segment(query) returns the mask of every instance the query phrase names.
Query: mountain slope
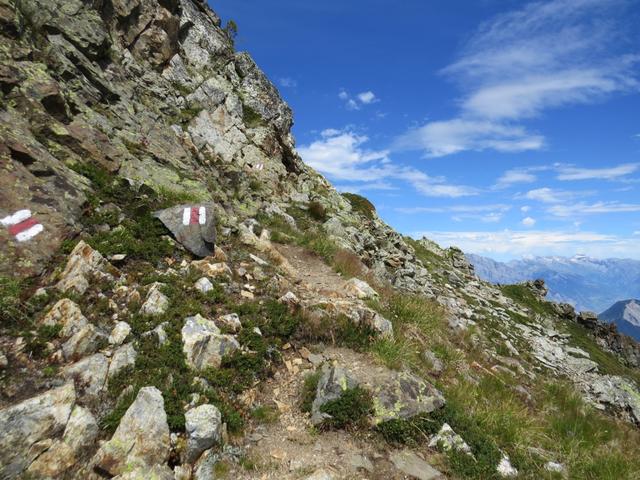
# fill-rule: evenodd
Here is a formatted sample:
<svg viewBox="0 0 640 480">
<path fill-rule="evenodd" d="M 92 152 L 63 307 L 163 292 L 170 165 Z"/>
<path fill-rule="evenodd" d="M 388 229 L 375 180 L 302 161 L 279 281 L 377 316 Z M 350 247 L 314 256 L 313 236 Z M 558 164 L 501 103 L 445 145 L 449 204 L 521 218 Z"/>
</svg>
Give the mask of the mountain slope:
<svg viewBox="0 0 640 480">
<path fill-rule="evenodd" d="M 601 321 L 615 324 L 620 332 L 635 338 L 636 340 L 640 340 L 640 301 L 631 299 L 629 300 L 617 302 L 598 316 Z"/>
<path fill-rule="evenodd" d="M 467 257 L 474 266 L 478 275 L 485 280 L 495 283 L 515 283 L 539 278 L 545 280 L 549 290 L 549 298 L 555 301 L 570 303 L 580 310 L 602 311 L 615 302 L 640 295 L 640 261 L 628 259 L 608 259 L 600 260 L 582 256 L 576 256 L 571 258 L 557 257 L 541 257 L 503 262 L 498 262 L 488 258 L 468 253 Z"/>
<path fill-rule="evenodd" d="M 460 250 L 401 236 L 382 221 L 371 204 L 358 195 L 342 195 L 298 157 L 290 131 L 293 114 L 248 54 L 234 51 L 232 32 L 202 0 L 0 0 L 0 218 L 0 370 L 0 478 L 205 480 L 209 478 L 306 480 L 360 478 L 402 480 L 415 474 L 433 478 L 496 479 L 516 470 L 522 478 L 558 479 L 558 468 L 571 478 L 635 479 L 640 469 L 640 346 L 594 318 L 544 300 L 545 286 L 539 282 L 497 287 L 478 278 Z"/>
</svg>

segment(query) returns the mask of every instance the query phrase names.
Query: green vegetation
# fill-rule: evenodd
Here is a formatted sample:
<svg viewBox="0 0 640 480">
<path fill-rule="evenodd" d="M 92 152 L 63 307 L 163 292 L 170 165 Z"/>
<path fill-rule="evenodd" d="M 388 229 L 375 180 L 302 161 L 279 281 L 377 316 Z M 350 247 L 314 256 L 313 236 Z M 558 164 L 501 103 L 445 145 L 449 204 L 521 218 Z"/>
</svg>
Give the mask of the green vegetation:
<svg viewBox="0 0 640 480">
<path fill-rule="evenodd" d="M 279 416 L 279 412 L 276 408 L 262 405 L 255 408 L 251 411 L 251 416 L 256 422 L 264 424 L 273 423 L 277 421 Z"/>
<path fill-rule="evenodd" d="M 8 277 L 0 276 L 0 324 L 5 325 L 18 323 L 24 320 L 28 316 L 27 307 L 21 298 L 23 287 L 21 281 Z"/>
<path fill-rule="evenodd" d="M 320 411 L 331 416 L 322 423 L 322 429 L 349 429 L 367 426 L 367 418 L 373 411 L 373 402 L 370 393 L 366 390 L 359 386 L 354 388 L 345 390 L 339 398 L 328 402 L 320 407 Z"/>
<path fill-rule="evenodd" d="M 366 198 L 362 196 L 355 194 L 346 192 L 341 195 L 348 200 L 353 210 L 357 213 L 363 216 L 367 219 L 372 220 L 374 219 L 376 210 L 374 205 Z"/>
<path fill-rule="evenodd" d="M 246 104 L 243 104 L 243 121 L 245 125 L 249 128 L 255 128 L 267 125 L 262 115 L 250 106 Z"/>
<path fill-rule="evenodd" d="M 539 315 L 546 316 L 555 316 L 555 311 L 550 302 L 548 302 L 538 299 L 531 290 L 531 289 L 521 284 L 514 285 L 505 285 L 500 287 L 503 294 L 518 303 L 528 308 Z"/>
<path fill-rule="evenodd" d="M 180 203 L 197 200 L 192 194 L 162 189 L 156 192 L 147 187 L 136 189 L 124 179 L 116 177 L 102 167 L 92 164 L 78 164 L 72 167 L 79 173 L 91 180 L 94 191 L 89 200 L 89 206 L 83 218 L 83 222 L 88 225 L 107 224 L 112 227 L 109 231 L 96 233 L 86 242 L 104 255 L 127 254 L 127 260 L 141 260 L 155 262 L 164 257 L 171 255 L 174 249 L 171 243 L 165 236 L 168 232 L 162 223 L 152 215 L 152 211 Z M 118 209 L 100 210 L 103 204 L 114 204 L 125 214 L 124 220 L 118 224 L 119 216 Z"/>
<path fill-rule="evenodd" d="M 311 412 L 313 402 L 315 398 L 317 392 L 317 388 L 321 375 L 321 371 L 319 370 L 315 372 L 310 373 L 305 377 L 302 389 L 301 399 L 301 410 L 308 413 Z"/>
<path fill-rule="evenodd" d="M 236 38 L 237 38 L 238 32 L 238 27 L 237 23 L 233 20 L 229 19 L 226 24 L 224 30 L 231 42 L 234 43 Z"/>
<path fill-rule="evenodd" d="M 308 208 L 309 215 L 315 220 L 319 222 L 325 222 L 327 219 L 327 213 L 326 209 L 320 202 L 316 201 L 310 201 Z"/>
</svg>

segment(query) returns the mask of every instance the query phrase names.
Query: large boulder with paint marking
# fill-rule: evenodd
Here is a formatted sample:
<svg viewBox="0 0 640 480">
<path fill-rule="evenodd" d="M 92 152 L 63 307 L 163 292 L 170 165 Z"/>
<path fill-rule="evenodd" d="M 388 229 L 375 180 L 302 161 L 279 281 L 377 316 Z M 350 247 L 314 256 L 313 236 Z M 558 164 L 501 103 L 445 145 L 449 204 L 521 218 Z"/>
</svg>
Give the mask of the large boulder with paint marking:
<svg viewBox="0 0 640 480">
<path fill-rule="evenodd" d="M 201 257 L 205 257 L 213 254 L 216 237 L 216 231 L 214 213 L 214 204 L 210 202 L 197 204 L 181 205 L 154 212 L 154 216 L 161 220 L 166 227 L 170 230 L 173 235 L 184 247 L 197 256 Z"/>
</svg>

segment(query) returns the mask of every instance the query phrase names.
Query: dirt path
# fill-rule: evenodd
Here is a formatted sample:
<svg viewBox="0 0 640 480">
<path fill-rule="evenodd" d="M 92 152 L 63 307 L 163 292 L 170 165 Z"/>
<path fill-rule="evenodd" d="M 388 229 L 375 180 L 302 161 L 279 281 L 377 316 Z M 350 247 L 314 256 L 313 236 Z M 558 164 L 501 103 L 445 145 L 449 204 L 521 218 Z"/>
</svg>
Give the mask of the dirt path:
<svg viewBox="0 0 640 480">
<path fill-rule="evenodd" d="M 390 447 L 374 432 L 354 432 L 338 431 L 318 432 L 312 427 L 308 414 L 301 411 L 300 402 L 304 378 L 315 368 L 304 357 L 305 351 L 297 352 L 290 349 L 285 356 L 285 367 L 278 371 L 273 378 L 266 381 L 249 401 L 254 405 L 268 406 L 278 411 L 279 416 L 274 423 L 256 424 L 245 435 L 247 458 L 257 468 L 253 471 L 235 469 L 229 477 L 240 480 L 304 479 L 322 468 L 336 480 L 398 480 L 411 478 L 399 472 L 389 460 Z M 348 361 L 357 368 L 365 368 L 375 362 L 369 355 L 356 353 L 346 349 L 330 348 L 323 351 L 325 359 L 331 360 Z"/>
<path fill-rule="evenodd" d="M 293 281 L 298 282 L 298 288 L 303 292 L 329 297 L 345 297 L 344 288 L 346 282 L 344 278 L 337 273 L 320 258 L 312 253 L 298 246 L 277 244 L 276 248 L 287 260 L 292 267 L 294 276 Z"/>
</svg>

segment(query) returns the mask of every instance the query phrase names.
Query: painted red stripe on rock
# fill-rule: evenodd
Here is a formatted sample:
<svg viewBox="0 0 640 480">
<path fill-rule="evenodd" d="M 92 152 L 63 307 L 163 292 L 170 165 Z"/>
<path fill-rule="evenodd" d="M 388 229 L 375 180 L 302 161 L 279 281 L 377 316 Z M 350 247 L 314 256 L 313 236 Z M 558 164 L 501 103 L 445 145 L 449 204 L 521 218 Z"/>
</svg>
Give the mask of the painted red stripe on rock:
<svg viewBox="0 0 640 480">
<path fill-rule="evenodd" d="M 190 224 L 198 224 L 199 222 L 199 209 L 197 208 L 193 208 L 192 206 L 190 216 Z"/>
<path fill-rule="evenodd" d="M 31 217 L 21 222 L 11 226 L 8 229 L 9 233 L 14 236 L 30 228 L 38 223 L 35 218 Z"/>
</svg>

